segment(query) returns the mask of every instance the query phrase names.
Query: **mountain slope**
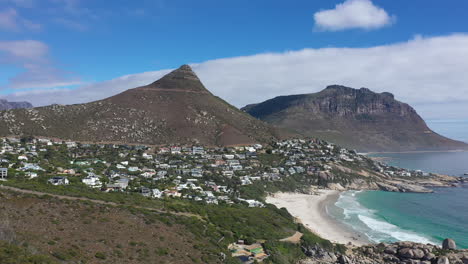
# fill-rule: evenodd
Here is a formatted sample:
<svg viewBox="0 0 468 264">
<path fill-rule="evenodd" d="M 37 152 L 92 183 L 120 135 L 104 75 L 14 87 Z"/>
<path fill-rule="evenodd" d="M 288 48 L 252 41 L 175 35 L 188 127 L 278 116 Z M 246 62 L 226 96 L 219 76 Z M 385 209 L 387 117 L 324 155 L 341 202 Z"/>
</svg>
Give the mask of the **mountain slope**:
<svg viewBox="0 0 468 264">
<path fill-rule="evenodd" d="M 265 142 L 277 137 L 276 130 L 214 96 L 207 90 L 189 66 L 185 65 L 149 85 L 131 89 L 106 99 L 85 104 L 67 105 L 54 105 L 30 109 L 22 109 L 0 112 L 0 136 L 17 135 L 27 135 L 51 137 L 81 141 L 104 142 L 115 142 L 148 144 L 197 143 L 209 145 L 224 145 L 247 144 L 255 142 Z"/>
<path fill-rule="evenodd" d="M 290 129 L 305 135 L 322 138 L 349 148 L 355 148 L 361 151 L 401 151 L 434 150 L 467 149 L 467 144 L 446 138 L 432 131 L 412 107 L 407 104 L 396 101 L 391 93 L 375 93 L 366 88 L 356 89 L 336 85 L 332 85 L 318 93 L 284 96 L 280 96 L 255 105 L 248 105 L 242 109 L 255 117 L 280 127 Z"/>
<path fill-rule="evenodd" d="M 31 103 L 27 102 L 10 102 L 4 99 L 0 99 L 0 111 L 5 110 L 15 109 L 24 108 L 31 108 L 33 107 Z"/>
</svg>

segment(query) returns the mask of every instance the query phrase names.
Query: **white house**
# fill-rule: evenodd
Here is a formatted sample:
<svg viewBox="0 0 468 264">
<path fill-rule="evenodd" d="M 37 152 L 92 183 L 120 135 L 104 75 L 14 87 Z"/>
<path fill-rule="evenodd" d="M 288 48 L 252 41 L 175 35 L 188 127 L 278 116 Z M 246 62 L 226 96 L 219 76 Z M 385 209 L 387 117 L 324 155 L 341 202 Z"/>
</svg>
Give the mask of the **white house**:
<svg viewBox="0 0 468 264">
<path fill-rule="evenodd" d="M 37 178 L 38 176 L 39 175 L 35 172 L 28 172 L 30 171 L 26 172 L 25 176 L 26 174 L 26 178 L 27 177 L 30 179 Z"/>
<path fill-rule="evenodd" d="M 94 174 L 89 174 L 88 176 L 82 179 L 82 182 L 87 185 L 93 188 L 100 188 L 102 186 L 102 182 L 101 182 L 99 177 Z"/>
<path fill-rule="evenodd" d="M 50 179 L 49 178 L 48 183 L 49 183 L 55 186 L 62 185 L 67 185 L 69 184 L 69 180 L 65 177 L 54 177 Z"/>
<path fill-rule="evenodd" d="M 8 172 L 8 168 L 0 168 L 0 179 L 5 179 L 7 176 Z"/>
<path fill-rule="evenodd" d="M 163 194 L 163 192 L 158 189 L 152 189 L 152 197 L 155 198 L 161 198 Z"/>
</svg>

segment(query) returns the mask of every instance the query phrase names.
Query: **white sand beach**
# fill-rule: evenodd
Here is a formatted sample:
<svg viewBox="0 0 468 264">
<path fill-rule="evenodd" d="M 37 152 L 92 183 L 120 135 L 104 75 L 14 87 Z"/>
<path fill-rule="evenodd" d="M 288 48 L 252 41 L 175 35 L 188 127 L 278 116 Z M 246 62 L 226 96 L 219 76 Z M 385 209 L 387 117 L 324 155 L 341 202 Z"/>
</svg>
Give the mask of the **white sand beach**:
<svg viewBox="0 0 468 264">
<path fill-rule="evenodd" d="M 295 217 L 314 233 L 333 242 L 345 244 L 351 243 L 357 246 L 371 243 L 361 235 L 358 234 L 348 227 L 329 216 L 326 211 L 326 207 L 328 204 L 335 203 L 339 196 L 340 191 L 328 190 L 319 190 L 319 194 L 315 195 L 311 195 L 294 193 L 277 193 L 271 196 L 267 197 L 267 202 L 275 205 L 279 208 L 285 207 L 289 213 Z"/>
</svg>

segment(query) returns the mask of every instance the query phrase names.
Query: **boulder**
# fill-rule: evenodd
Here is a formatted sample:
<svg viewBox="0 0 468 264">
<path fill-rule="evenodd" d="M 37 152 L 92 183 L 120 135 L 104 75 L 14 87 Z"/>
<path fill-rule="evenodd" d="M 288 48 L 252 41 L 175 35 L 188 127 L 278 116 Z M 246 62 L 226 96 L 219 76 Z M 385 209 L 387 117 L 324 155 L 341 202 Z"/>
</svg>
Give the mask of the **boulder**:
<svg viewBox="0 0 468 264">
<path fill-rule="evenodd" d="M 385 253 L 394 255 L 397 254 L 397 248 L 395 247 L 389 246 L 391 247 L 386 247 L 384 251 Z"/>
<path fill-rule="evenodd" d="M 411 250 L 413 251 L 413 256 L 414 254 L 413 258 L 416 259 L 422 259 L 425 255 L 423 250 L 419 249 L 415 249 Z"/>
<path fill-rule="evenodd" d="M 403 248 L 398 251 L 398 256 L 402 257 L 403 258 L 410 259 L 414 257 L 414 254 L 412 249 L 410 248 Z"/>
<path fill-rule="evenodd" d="M 449 259 L 447 257 L 443 256 L 442 257 L 438 257 L 437 260 L 436 264 L 450 264 Z"/>
<path fill-rule="evenodd" d="M 454 240 L 449 238 L 448 238 L 444 240 L 442 244 L 442 248 L 446 250 L 455 250 L 456 248 L 456 244 Z"/>
<path fill-rule="evenodd" d="M 431 260 L 435 258 L 435 255 L 431 253 L 426 253 L 423 258 L 425 260 Z"/>
<path fill-rule="evenodd" d="M 461 260 L 463 264 L 468 264 L 468 257 L 467 256 L 463 256 Z"/>
<path fill-rule="evenodd" d="M 351 260 L 346 256 L 344 255 L 340 255 L 338 258 L 338 263 L 341 264 L 352 264 Z"/>
</svg>

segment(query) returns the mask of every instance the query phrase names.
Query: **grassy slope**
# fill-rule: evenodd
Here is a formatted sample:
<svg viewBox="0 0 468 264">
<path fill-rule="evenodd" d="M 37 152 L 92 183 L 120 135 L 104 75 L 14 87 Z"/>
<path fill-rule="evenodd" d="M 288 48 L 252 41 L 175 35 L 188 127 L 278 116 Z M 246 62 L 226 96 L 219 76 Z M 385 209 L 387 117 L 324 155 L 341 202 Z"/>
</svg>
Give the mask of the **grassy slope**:
<svg viewBox="0 0 468 264">
<path fill-rule="evenodd" d="M 320 238 L 306 230 L 302 225 L 295 223 L 293 217 L 285 210 L 270 206 L 263 208 L 248 208 L 242 205 L 231 206 L 223 205 L 209 205 L 176 199 L 160 200 L 148 199 L 141 196 L 115 193 L 104 193 L 76 185 L 65 187 L 55 187 L 36 181 L 11 180 L 4 184 L 56 194 L 77 196 L 119 203 L 119 207 L 95 204 L 89 202 L 60 200 L 49 196 L 41 197 L 22 195 L 1 191 L 5 203 L 1 205 L 8 211 L 9 226 L 17 233 L 16 245 L 27 244 L 26 249 L 36 250 L 59 262 L 65 260 L 71 263 L 106 263 L 110 261 L 121 263 L 143 263 L 157 259 L 161 263 L 196 263 L 201 259 L 203 263 L 216 263 L 220 261 L 219 253 L 223 252 L 228 256 L 227 245 L 239 239 L 250 241 L 265 240 L 265 246 L 271 255 L 266 263 L 292 263 L 304 257 L 299 245 L 284 243 L 277 240 L 291 235 L 298 230 L 305 233 L 303 244 L 318 244 L 333 251 L 334 247 L 329 241 Z M 139 209 L 134 206 L 142 206 L 176 212 L 190 212 L 201 217 L 186 217 L 169 213 L 163 214 L 143 209 Z M 228 258 L 227 263 L 237 263 L 237 260 Z M 184 262 L 177 262 L 180 258 Z"/>
</svg>

